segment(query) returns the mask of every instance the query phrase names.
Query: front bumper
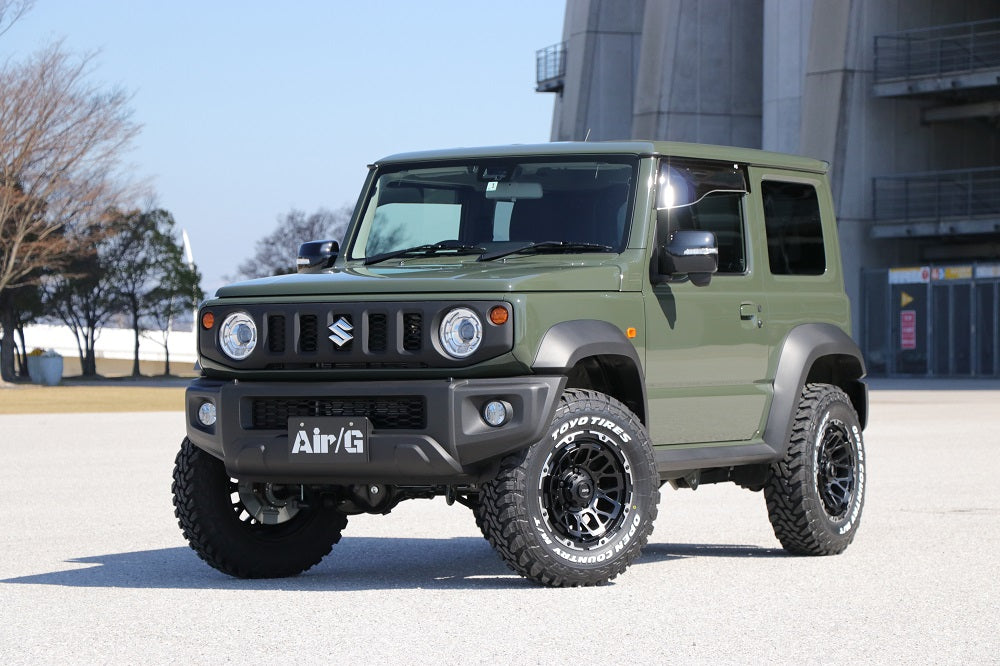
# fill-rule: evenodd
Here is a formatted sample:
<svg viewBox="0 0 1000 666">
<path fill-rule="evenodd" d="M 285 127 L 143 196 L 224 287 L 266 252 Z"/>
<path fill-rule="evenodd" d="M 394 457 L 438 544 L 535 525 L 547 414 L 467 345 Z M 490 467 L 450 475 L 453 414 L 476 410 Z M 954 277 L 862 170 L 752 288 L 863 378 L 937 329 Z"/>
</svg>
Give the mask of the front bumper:
<svg viewBox="0 0 1000 666">
<path fill-rule="evenodd" d="M 355 382 L 247 382 L 198 379 L 186 391 L 187 435 L 195 445 L 223 460 L 229 475 L 242 480 L 332 484 L 387 483 L 411 485 L 475 482 L 485 480 L 494 472 L 498 458 L 538 441 L 551 421 L 567 378 L 560 376 L 525 376 L 499 379 L 423 380 Z M 366 464 L 290 459 L 288 430 L 282 419 L 283 411 L 262 416 L 272 405 L 293 405 L 297 416 L 319 404 L 347 405 L 370 405 L 373 427 L 369 441 L 370 459 Z M 490 400 L 504 400 L 513 407 L 514 418 L 500 427 L 489 427 L 479 416 L 483 405 Z M 383 409 L 397 398 L 422 405 L 423 418 L 387 420 Z M 218 416 L 215 425 L 205 426 L 198 421 L 198 409 L 204 401 L 214 402 Z"/>
</svg>

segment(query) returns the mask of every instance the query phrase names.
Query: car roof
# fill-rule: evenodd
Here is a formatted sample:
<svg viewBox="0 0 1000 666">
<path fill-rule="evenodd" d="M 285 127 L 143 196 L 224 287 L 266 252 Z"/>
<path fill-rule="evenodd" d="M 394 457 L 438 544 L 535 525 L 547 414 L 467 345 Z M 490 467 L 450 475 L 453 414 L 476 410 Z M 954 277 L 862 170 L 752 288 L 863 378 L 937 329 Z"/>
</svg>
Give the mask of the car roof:
<svg viewBox="0 0 1000 666">
<path fill-rule="evenodd" d="M 499 146 L 459 148 L 413 152 L 390 155 L 376 162 L 373 166 L 409 162 L 414 162 L 477 159 L 495 157 L 527 157 L 601 155 L 666 156 L 733 162 L 758 166 L 765 166 L 821 173 L 825 173 L 830 165 L 823 161 L 806 157 L 746 148 L 692 143 L 657 141 L 610 141 L 606 142 L 556 142 L 540 144 L 518 144 Z"/>
</svg>

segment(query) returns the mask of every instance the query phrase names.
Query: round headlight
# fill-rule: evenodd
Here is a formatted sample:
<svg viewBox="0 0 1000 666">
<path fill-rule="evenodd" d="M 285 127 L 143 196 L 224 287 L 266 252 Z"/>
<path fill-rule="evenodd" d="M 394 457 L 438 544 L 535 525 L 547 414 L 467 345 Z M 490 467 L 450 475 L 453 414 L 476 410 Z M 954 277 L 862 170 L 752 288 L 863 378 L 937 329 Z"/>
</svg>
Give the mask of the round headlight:
<svg viewBox="0 0 1000 666">
<path fill-rule="evenodd" d="M 445 351 L 451 356 L 457 358 L 466 358 L 477 350 L 482 340 L 482 324 L 477 314 L 468 308 L 460 307 L 448 312 L 441 323 L 440 330 L 440 341 Z"/>
<path fill-rule="evenodd" d="M 257 340 L 257 328 L 252 318 L 244 312 L 235 312 L 226 317 L 219 330 L 219 341 L 223 352 L 234 360 L 242 360 L 249 356 L 256 346 Z"/>
</svg>

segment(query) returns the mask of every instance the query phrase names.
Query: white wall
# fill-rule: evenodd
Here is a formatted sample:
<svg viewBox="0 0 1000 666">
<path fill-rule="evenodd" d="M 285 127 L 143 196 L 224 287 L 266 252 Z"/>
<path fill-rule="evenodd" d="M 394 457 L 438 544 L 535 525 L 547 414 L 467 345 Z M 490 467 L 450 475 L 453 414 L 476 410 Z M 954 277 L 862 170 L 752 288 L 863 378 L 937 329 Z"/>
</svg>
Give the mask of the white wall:
<svg viewBox="0 0 1000 666">
<path fill-rule="evenodd" d="M 78 357 L 79 353 L 75 338 L 69 328 L 64 326 L 34 325 L 25 328 L 25 343 L 29 352 L 35 348 L 52 349 L 65 357 Z M 134 335 L 132 329 L 103 328 L 95 345 L 96 358 L 119 359 L 133 359 Z M 194 363 L 197 359 L 195 337 L 192 331 L 171 331 L 168 342 L 169 346 L 171 363 Z M 164 350 L 159 341 L 159 333 L 153 331 L 151 340 L 145 337 L 140 339 L 140 359 L 146 361 L 163 361 L 165 357 Z"/>
</svg>

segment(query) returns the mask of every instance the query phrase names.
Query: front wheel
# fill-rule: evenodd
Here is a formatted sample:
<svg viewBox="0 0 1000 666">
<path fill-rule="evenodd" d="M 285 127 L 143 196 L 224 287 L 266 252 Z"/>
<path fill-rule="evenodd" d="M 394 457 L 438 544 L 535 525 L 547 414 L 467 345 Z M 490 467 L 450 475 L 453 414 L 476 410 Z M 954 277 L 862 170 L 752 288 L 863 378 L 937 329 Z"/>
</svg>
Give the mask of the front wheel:
<svg viewBox="0 0 1000 666">
<path fill-rule="evenodd" d="M 658 479 L 646 430 L 634 415 L 619 401 L 595 391 L 573 389 L 565 392 L 545 438 L 503 461 L 498 477 L 484 486 L 476 518 L 486 538 L 511 569 L 530 579 L 554 587 L 601 584 L 624 572 L 645 545 L 657 513 Z"/>
<path fill-rule="evenodd" d="M 838 387 L 826 384 L 808 384 L 803 389 L 785 459 L 771 465 L 764 491 L 770 521 L 776 536 L 787 552 L 804 555 L 828 555 L 842 553 L 854 538 L 859 525 L 865 497 L 866 469 L 865 451 L 858 416 L 847 395 Z"/>
<path fill-rule="evenodd" d="M 310 498 L 301 486 L 241 482 L 229 477 L 222 461 L 196 447 L 189 439 L 185 438 L 176 459 L 172 487 L 176 517 L 190 546 L 205 562 L 222 572 L 241 578 L 271 578 L 293 576 L 317 564 L 340 539 L 348 518 L 336 509 L 324 507 L 320 497 Z"/>
</svg>

